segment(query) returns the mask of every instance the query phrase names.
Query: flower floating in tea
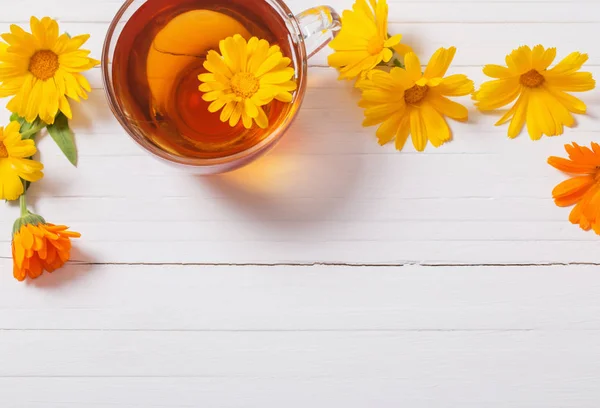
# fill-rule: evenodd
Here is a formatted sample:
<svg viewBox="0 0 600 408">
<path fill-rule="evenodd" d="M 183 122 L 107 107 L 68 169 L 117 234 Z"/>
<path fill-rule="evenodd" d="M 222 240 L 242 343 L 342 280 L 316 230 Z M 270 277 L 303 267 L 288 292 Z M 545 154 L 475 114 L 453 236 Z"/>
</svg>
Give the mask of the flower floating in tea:
<svg viewBox="0 0 600 408">
<path fill-rule="evenodd" d="M 363 76 L 381 63 L 387 63 L 391 61 L 394 55 L 394 50 L 403 56 L 411 51 L 410 47 L 400 44 L 403 35 L 388 36 L 388 6 L 386 0 L 369 0 L 368 4 L 366 0 L 357 0 L 352 9 L 344 11 L 342 17 L 342 29 L 336 38 L 330 43 L 330 47 L 335 51 L 328 59 L 329 65 L 338 69 L 340 73 L 340 79 L 352 79 Z"/>
<path fill-rule="evenodd" d="M 9 124 L 6 128 L 0 127 L 0 199 L 5 200 L 17 200 L 24 192 L 24 187 L 21 179 L 31 182 L 35 182 L 39 180 L 43 177 L 43 165 L 39 162 L 28 158 L 36 154 L 37 149 L 33 140 L 27 139 L 23 140 L 19 132 L 21 125 L 15 121 Z"/>
<path fill-rule="evenodd" d="M 99 61 L 88 57 L 90 52 L 79 48 L 89 39 L 89 35 L 82 35 L 71 38 L 66 33 L 59 36 L 59 28 L 56 21 L 46 16 L 41 21 L 32 16 L 30 23 L 32 34 L 15 25 L 11 25 L 11 32 L 1 35 L 6 42 L 0 44 L 0 97 L 14 96 L 8 103 L 7 108 L 31 123 L 38 117 L 47 124 L 53 124 L 59 111 L 68 118 L 72 119 L 72 111 L 67 97 L 78 102 L 82 99 L 87 99 L 87 92 L 92 91 L 89 83 L 81 73 L 98 65 Z"/>
<path fill-rule="evenodd" d="M 236 127 L 241 120 L 245 129 L 250 129 L 255 122 L 262 129 L 269 127 L 269 121 L 263 107 L 275 100 L 288 103 L 293 100 L 292 92 L 297 89 L 297 84 L 293 79 L 295 75 L 295 69 L 290 67 L 291 59 L 283 56 L 279 46 L 271 46 L 266 40 L 253 37 L 248 41 L 238 34 L 221 41 L 219 46 L 221 54 L 213 50 L 209 51 L 204 66 L 209 73 L 201 74 L 198 78 L 202 83 L 198 89 L 204 93 L 203 99 L 211 103 L 208 108 L 213 113 L 221 111 L 220 118 L 222 122 L 229 122 L 230 127 Z"/>
<path fill-rule="evenodd" d="M 429 140 L 436 148 L 451 140 L 451 132 L 444 116 L 460 121 L 468 121 L 468 110 L 463 106 L 448 99 L 447 96 L 465 96 L 473 92 L 474 83 L 464 75 L 453 75 L 444 77 L 454 57 L 456 50 L 453 46 L 448 49 L 441 48 L 432 57 L 424 73 L 421 72 L 421 64 L 417 56 L 413 53 L 406 54 L 406 69 L 394 68 L 389 73 L 381 70 L 373 71 L 368 79 L 360 81 L 358 86 L 362 91 L 362 98 L 359 105 L 365 109 L 365 117 L 364 126 L 380 125 L 376 133 L 380 144 L 384 145 L 395 139 L 396 149 L 402 150 L 410 133 L 414 146 L 419 151 L 423 151 Z"/>
<path fill-rule="evenodd" d="M 560 184 L 552 192 L 556 206 L 564 207 L 575 206 L 570 215 L 570 221 L 588 232 L 591 228 L 600 236 L 600 145 L 591 142 L 591 149 L 574 144 L 564 146 L 570 158 L 550 157 L 547 162 L 557 169 L 574 176 Z"/>
<path fill-rule="evenodd" d="M 21 281 L 28 276 L 33 279 L 39 277 L 44 270 L 51 272 L 63 266 L 68 260 L 71 246 L 70 238 L 80 237 L 79 233 L 69 232 L 66 227 L 46 224 L 42 217 L 32 213 L 27 209 L 26 196 L 30 183 L 39 181 L 43 176 L 43 164 L 30 158 L 37 153 L 35 137 L 45 128 L 71 163 L 75 165 L 77 161 L 77 152 L 72 131 L 69 127 L 69 121 L 73 116 L 68 98 L 78 102 L 82 99 L 87 99 L 87 92 L 92 91 L 89 83 L 82 73 L 98 65 L 99 61 L 88 57 L 90 52 L 79 48 L 89 39 L 89 35 L 82 35 L 71 38 L 68 34 L 59 34 L 59 27 L 56 21 L 48 17 L 40 19 L 32 17 L 30 21 L 31 34 L 16 25 L 10 25 L 11 32 L 0 35 L 5 42 L 0 41 L 0 97 L 13 97 L 6 106 L 12 113 L 10 124 L 4 128 L 0 127 L 0 199 L 11 200 L 20 199 L 21 216 L 14 225 L 12 246 L 15 278 Z"/>
<path fill-rule="evenodd" d="M 564 126 L 571 127 L 576 123 L 572 113 L 582 114 L 586 113 L 586 105 L 580 100 L 567 93 L 588 91 L 595 88 L 595 82 L 590 72 L 578 72 L 588 59 L 588 55 L 577 52 L 572 53 L 551 69 L 548 69 L 556 57 L 556 48 L 547 49 L 539 45 L 532 49 L 527 46 L 520 47 L 506 57 L 507 67 L 495 65 L 484 66 L 484 73 L 488 76 L 496 79 L 483 84 L 473 97 L 479 109 L 483 111 L 492 111 L 517 100 L 508 112 L 496 123 L 497 127 L 510 121 L 508 136 L 514 138 L 519 135 L 526 123 L 531 140 L 539 140 L 543 135 L 552 136 L 563 135 Z"/>
</svg>

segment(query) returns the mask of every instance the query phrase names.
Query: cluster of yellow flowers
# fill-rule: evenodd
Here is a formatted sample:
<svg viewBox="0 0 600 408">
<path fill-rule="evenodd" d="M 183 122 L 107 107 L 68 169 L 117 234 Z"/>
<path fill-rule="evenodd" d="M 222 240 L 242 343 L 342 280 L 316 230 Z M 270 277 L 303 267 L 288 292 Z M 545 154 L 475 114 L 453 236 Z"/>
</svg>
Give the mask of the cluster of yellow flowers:
<svg viewBox="0 0 600 408">
<path fill-rule="evenodd" d="M 364 127 L 379 125 L 376 134 L 381 146 L 395 140 L 396 149 L 402 150 L 410 134 L 416 151 L 424 151 L 428 142 L 437 147 L 451 140 L 452 134 L 445 117 L 460 121 L 468 121 L 468 111 L 466 107 L 447 98 L 471 95 L 478 109 L 484 112 L 494 111 L 514 103 L 495 126 L 509 123 L 508 136 L 515 139 L 526 125 L 531 139 L 538 140 L 544 135 L 551 136 L 563 135 L 564 127 L 572 127 L 576 124 L 573 114 L 585 114 L 587 107 L 581 100 L 568 93 L 589 91 L 595 89 L 595 80 L 590 72 L 579 72 L 588 57 L 585 53 L 573 52 L 550 69 L 556 57 L 556 48 L 522 46 L 506 56 L 506 66 L 486 65 L 482 72 L 493 80 L 484 83 L 475 92 L 474 83 L 463 74 L 445 76 L 455 55 L 456 47 L 442 48 L 435 52 L 422 73 L 420 58 L 407 46 L 400 43 L 402 36 L 388 34 L 388 6 L 386 0 L 356 0 L 353 9 L 343 12 L 341 33 L 329 44 L 335 52 L 329 57 L 329 65 L 339 70 L 341 79 L 354 79 L 363 96 L 358 105 L 364 109 Z M 575 205 L 569 220 L 585 230 L 593 230 L 600 235 L 600 146 L 593 142 L 591 149 L 574 144 L 565 146 L 570 159 L 551 157 L 548 161 L 551 166 L 574 176 L 555 188 L 553 196 L 557 205 L 563 207 Z"/>
<path fill-rule="evenodd" d="M 445 118 L 461 121 L 468 121 L 468 109 L 448 98 L 471 95 L 480 111 L 493 111 L 517 101 L 498 122 L 497 126 L 510 122 L 508 134 L 512 139 L 520 134 L 525 124 L 532 139 L 537 140 L 544 135 L 551 136 L 562 135 L 565 126 L 572 127 L 575 123 L 572 113 L 582 114 L 586 112 L 586 104 L 566 92 L 582 92 L 594 89 L 595 82 L 590 72 L 578 72 L 587 60 L 587 55 L 576 52 L 569 55 L 554 67 L 549 69 L 556 56 L 556 49 L 539 45 L 532 48 L 525 46 L 518 48 L 505 58 L 507 66 L 490 65 L 484 66 L 484 73 L 495 80 L 484 83 L 475 93 L 474 83 L 464 75 L 446 75 L 455 55 L 456 47 L 442 48 L 434 53 L 423 74 L 420 60 L 410 47 L 400 44 L 402 35 L 388 35 L 388 6 L 386 0 L 357 0 L 352 9 L 343 12 L 341 33 L 329 44 L 335 51 L 329 58 L 329 64 L 339 70 L 341 79 L 357 79 L 356 86 L 362 91 L 361 107 L 365 109 L 364 127 L 380 125 L 376 133 L 380 144 L 386 144 L 395 139 L 396 148 L 402 151 L 409 134 L 417 151 L 424 151 L 429 140 L 436 148 L 452 139 L 452 135 Z M 404 57 L 404 65 L 399 59 Z"/>
<path fill-rule="evenodd" d="M 59 34 L 58 22 L 48 17 L 40 19 L 32 17 L 30 22 L 31 34 L 15 24 L 10 26 L 10 33 L 1 34 L 0 49 L 0 97 L 11 97 L 6 108 L 12 112 L 11 121 L 6 127 L 0 127 L 0 199 L 11 201 L 20 199 L 21 216 L 14 223 L 12 248 L 15 278 L 22 281 L 28 276 L 33 279 L 39 277 L 44 271 L 51 272 L 63 266 L 70 258 L 71 238 L 79 238 L 79 233 L 68 231 L 68 227 L 49 224 L 40 216 L 29 211 L 26 202 L 26 194 L 30 183 L 39 181 L 43 176 L 43 164 L 32 158 L 37 152 L 35 138 L 44 128 L 74 165 L 78 161 L 73 136 L 67 120 L 73 117 L 69 99 L 77 101 L 86 98 L 92 87 L 81 73 L 98 65 L 99 61 L 88 57 L 90 52 L 79 48 L 89 39 L 89 34 L 72 37 L 65 33 Z"/>
</svg>

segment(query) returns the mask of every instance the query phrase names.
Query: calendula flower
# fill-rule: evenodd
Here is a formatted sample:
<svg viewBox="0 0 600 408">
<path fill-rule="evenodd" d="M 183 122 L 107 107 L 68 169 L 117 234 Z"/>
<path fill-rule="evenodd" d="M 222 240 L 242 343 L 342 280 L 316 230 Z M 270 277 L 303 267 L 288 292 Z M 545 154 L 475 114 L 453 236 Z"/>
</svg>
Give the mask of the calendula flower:
<svg viewBox="0 0 600 408">
<path fill-rule="evenodd" d="M 222 122 L 228 122 L 231 127 L 237 126 L 241 118 L 244 128 L 250 129 L 255 121 L 260 128 L 268 128 L 268 117 L 262 107 L 276 100 L 287 103 L 293 100 L 292 92 L 297 88 L 296 82 L 292 80 L 295 74 L 294 68 L 290 67 L 291 59 L 283 56 L 279 46 L 272 46 L 265 40 L 259 40 L 256 36 L 247 41 L 238 34 L 221 41 L 219 45 L 221 54 L 213 50 L 209 51 L 204 66 L 210 73 L 200 74 L 198 78 L 202 83 L 198 89 L 205 93 L 202 98 L 208 102 L 212 102 L 207 109 L 213 113 L 221 110 L 220 118 Z"/>
<path fill-rule="evenodd" d="M 507 105 L 517 100 L 511 108 L 495 125 L 499 126 L 511 121 L 507 136 L 514 138 L 519 135 L 526 123 L 531 140 L 539 140 L 543 135 L 554 136 L 563 134 L 564 126 L 571 127 L 576 123 L 572 113 L 586 114 L 586 105 L 580 100 L 566 92 L 582 92 L 594 89 L 595 82 L 590 72 L 578 72 L 588 59 L 588 55 L 577 52 L 572 53 L 552 68 L 548 69 L 556 58 L 556 48 L 546 49 L 540 44 L 532 49 L 527 46 L 520 47 L 506 57 L 507 67 L 496 65 L 485 65 L 484 72 L 487 76 L 498 79 L 484 83 L 473 97 L 479 109 L 483 111 L 491 111 Z"/>
<path fill-rule="evenodd" d="M 592 229 L 600 236 L 600 146 L 596 143 L 591 143 L 592 148 L 582 147 L 577 144 L 564 145 L 570 159 L 558 157 L 550 157 L 547 162 L 557 169 L 574 176 L 559 184 L 552 192 L 556 205 L 563 207 L 575 206 L 570 215 L 570 220 L 573 224 L 577 224 L 586 231 Z"/>
<path fill-rule="evenodd" d="M 6 107 L 31 123 L 38 117 L 47 124 L 53 124 L 56 116 L 60 110 L 67 118 L 72 118 L 72 111 L 67 97 L 79 102 L 82 99 L 87 99 L 87 92 L 91 92 L 91 87 L 81 72 L 88 70 L 99 64 L 97 60 L 88 57 L 89 51 L 79 49 L 88 39 L 90 35 L 82 35 L 71 38 L 66 34 L 59 35 L 59 27 L 56 21 L 46 16 L 41 21 L 32 16 L 30 23 L 32 34 L 15 25 L 10 25 L 11 32 L 0 35 L 5 42 L 0 42 L 0 97 L 13 96 Z"/>
<path fill-rule="evenodd" d="M 329 44 L 335 51 L 328 59 L 329 65 L 336 68 L 340 71 L 340 79 L 351 79 L 359 77 L 364 78 L 364 74 L 383 62 L 387 63 L 393 58 L 394 50 L 403 56 L 411 49 L 401 43 L 402 35 L 388 36 L 388 6 L 386 0 L 357 0 L 353 6 L 353 10 L 345 10 L 342 15 L 342 28 L 338 36 Z"/>
<path fill-rule="evenodd" d="M 35 279 L 42 275 L 44 270 L 51 273 L 60 268 L 70 259 L 71 238 L 80 238 L 80 233 L 69 231 L 67 226 L 47 224 L 41 216 L 27 212 L 18 219 L 13 229 L 12 253 L 13 257 L 13 273 L 15 278 L 20 281 L 24 281 L 27 277 Z"/>
<path fill-rule="evenodd" d="M 0 199 L 5 200 L 15 200 L 24 193 L 24 189 L 23 184 L 21 179 L 32 182 L 40 180 L 43 176 L 43 165 L 37 161 L 30 159 L 37 151 L 35 144 L 33 140 L 22 140 L 20 132 L 20 124 L 15 121 L 9 124 L 6 128 L 0 127 Z"/>
<path fill-rule="evenodd" d="M 393 68 L 390 73 L 378 70 L 372 71 L 368 78 L 359 82 L 358 86 L 362 91 L 362 98 L 358 106 L 365 108 L 365 119 L 363 126 L 367 127 L 380 124 L 376 133 L 380 144 L 384 145 L 395 138 L 397 150 L 402 150 L 410 133 L 414 146 L 419 151 L 423 151 L 429 141 L 437 148 L 451 139 L 451 132 L 445 118 L 446 116 L 459 121 L 468 121 L 468 109 L 446 97 L 451 96 L 463 96 L 472 93 L 474 86 L 472 81 L 464 75 L 459 74 L 444 77 L 455 55 L 456 48 L 452 47 L 448 49 L 441 48 L 433 56 L 423 74 L 420 61 L 414 53 L 407 53 L 405 60 L 407 69 Z"/>
</svg>

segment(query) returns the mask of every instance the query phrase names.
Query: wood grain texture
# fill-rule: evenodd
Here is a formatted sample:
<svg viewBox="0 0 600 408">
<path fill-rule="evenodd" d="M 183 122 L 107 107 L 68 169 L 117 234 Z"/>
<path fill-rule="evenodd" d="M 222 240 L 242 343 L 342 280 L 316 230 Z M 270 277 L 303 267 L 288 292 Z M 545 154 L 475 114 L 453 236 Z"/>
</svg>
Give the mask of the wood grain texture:
<svg viewBox="0 0 600 408">
<path fill-rule="evenodd" d="M 412 407 L 593 407 L 600 397 L 596 384 L 600 371 L 600 323 L 598 319 L 600 279 L 595 267 L 385 267 L 291 267 L 83 266 L 71 265 L 51 278 L 16 287 L 0 299 L 0 388 L 9 407 L 117 406 L 193 407 L 206 404 L 225 407 L 264 406 L 285 406 Z M 13 283 L 5 274 L 0 279 L 1 288 Z"/>
<path fill-rule="evenodd" d="M 600 136 L 600 95 L 597 91 L 579 95 L 588 105 L 590 115 L 577 117 L 578 126 L 561 137 L 532 142 L 525 134 L 510 141 L 506 129 L 492 126 L 499 116 L 476 113 L 468 97 L 459 100 L 470 108 L 469 124 L 452 123 L 454 142 L 419 154 L 410 145 L 401 153 L 377 145 L 373 129 L 362 129 L 357 93 L 326 66 L 326 50 L 310 61 L 309 87 L 303 108 L 291 131 L 271 154 L 245 169 L 228 175 L 204 178 L 168 167 L 148 156 L 126 136 L 107 108 L 99 68 L 87 74 L 94 89 L 88 102 L 74 107 L 80 168 L 74 170 L 47 136 L 39 144 L 47 177 L 30 189 L 31 205 L 51 222 L 68 224 L 84 234 L 73 249 L 73 262 L 60 271 L 21 285 L 11 277 L 10 230 L 19 208 L 5 204 L 0 215 L 0 308 L 0 404 L 1 408 L 132 407 L 398 408 L 596 408 L 600 403 L 600 287 L 598 237 L 567 223 L 569 209 L 555 208 L 549 192 L 566 177 L 545 164 L 549 155 L 564 155 L 563 144 L 575 141 L 584 145 Z M 389 0 L 391 30 L 416 49 L 424 64 L 437 47 L 454 45 L 459 48 L 451 73 L 466 73 L 479 85 L 486 80 L 481 71 L 485 63 L 501 63 L 509 51 L 522 44 L 557 46 L 559 58 L 577 50 L 591 54 L 587 69 L 600 78 L 600 54 L 596 43 L 600 29 L 599 1 L 530 0 L 416 1 Z M 54 16 L 70 34 L 92 33 L 88 46 L 98 58 L 108 25 L 122 0 L 22 0 L 2 9 L 0 33 L 14 23 L 26 24 L 31 14 Z M 318 0 L 287 0 L 294 13 L 322 3 Z M 338 11 L 351 7 L 352 0 L 329 0 Z"/>
</svg>

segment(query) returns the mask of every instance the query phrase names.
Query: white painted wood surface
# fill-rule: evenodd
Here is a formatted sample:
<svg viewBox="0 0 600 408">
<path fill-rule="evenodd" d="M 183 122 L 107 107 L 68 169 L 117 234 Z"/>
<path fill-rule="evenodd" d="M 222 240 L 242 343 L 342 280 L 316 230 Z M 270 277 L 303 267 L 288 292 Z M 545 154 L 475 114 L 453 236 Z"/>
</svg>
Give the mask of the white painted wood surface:
<svg viewBox="0 0 600 408">
<path fill-rule="evenodd" d="M 286 139 L 268 156 L 248 168 L 222 177 L 200 178 L 166 167 L 136 147 L 113 120 L 104 99 L 99 68 L 88 74 L 94 90 L 88 103 L 76 107 L 74 124 L 81 158 L 79 169 L 73 169 L 47 137 L 40 142 L 47 177 L 31 189 L 35 209 L 54 222 L 66 223 L 84 234 L 74 250 L 74 262 L 61 271 L 32 283 L 20 284 L 12 279 L 9 230 L 19 210 L 5 205 L 0 214 L 0 342 L 0 407 L 240 407 L 596 408 L 600 403 L 600 239 L 567 223 L 569 210 L 554 207 L 550 192 L 565 177 L 545 164 L 549 155 L 563 155 L 564 143 L 600 140 L 600 91 L 583 94 L 591 115 L 578 118 L 579 126 L 561 137 L 532 142 L 525 134 L 511 142 L 504 128 L 493 128 L 496 117 L 472 111 L 470 124 L 452 124 L 456 141 L 418 155 L 410 147 L 402 153 L 376 145 L 373 129 L 362 129 L 356 93 L 325 66 L 325 52 L 311 60 L 310 86 L 300 117 Z M 455 45 L 459 49 L 452 71 L 468 74 L 480 85 L 482 64 L 502 62 L 508 51 L 522 44 L 557 46 L 561 57 L 576 49 L 591 54 L 587 69 L 600 79 L 600 1 L 539 1 L 406 1 L 390 0 L 391 31 L 403 33 L 425 61 L 437 47 Z M 121 0 L 23 0 L 16 2 L 2 0 L 1 33 L 12 23 L 25 23 L 32 13 L 58 18 L 66 32 L 93 34 L 89 46 L 98 58 L 109 21 L 120 6 Z M 298 12 L 321 1 L 289 0 L 290 7 Z M 329 1 L 338 10 L 350 7 L 351 0 Z"/>
</svg>

